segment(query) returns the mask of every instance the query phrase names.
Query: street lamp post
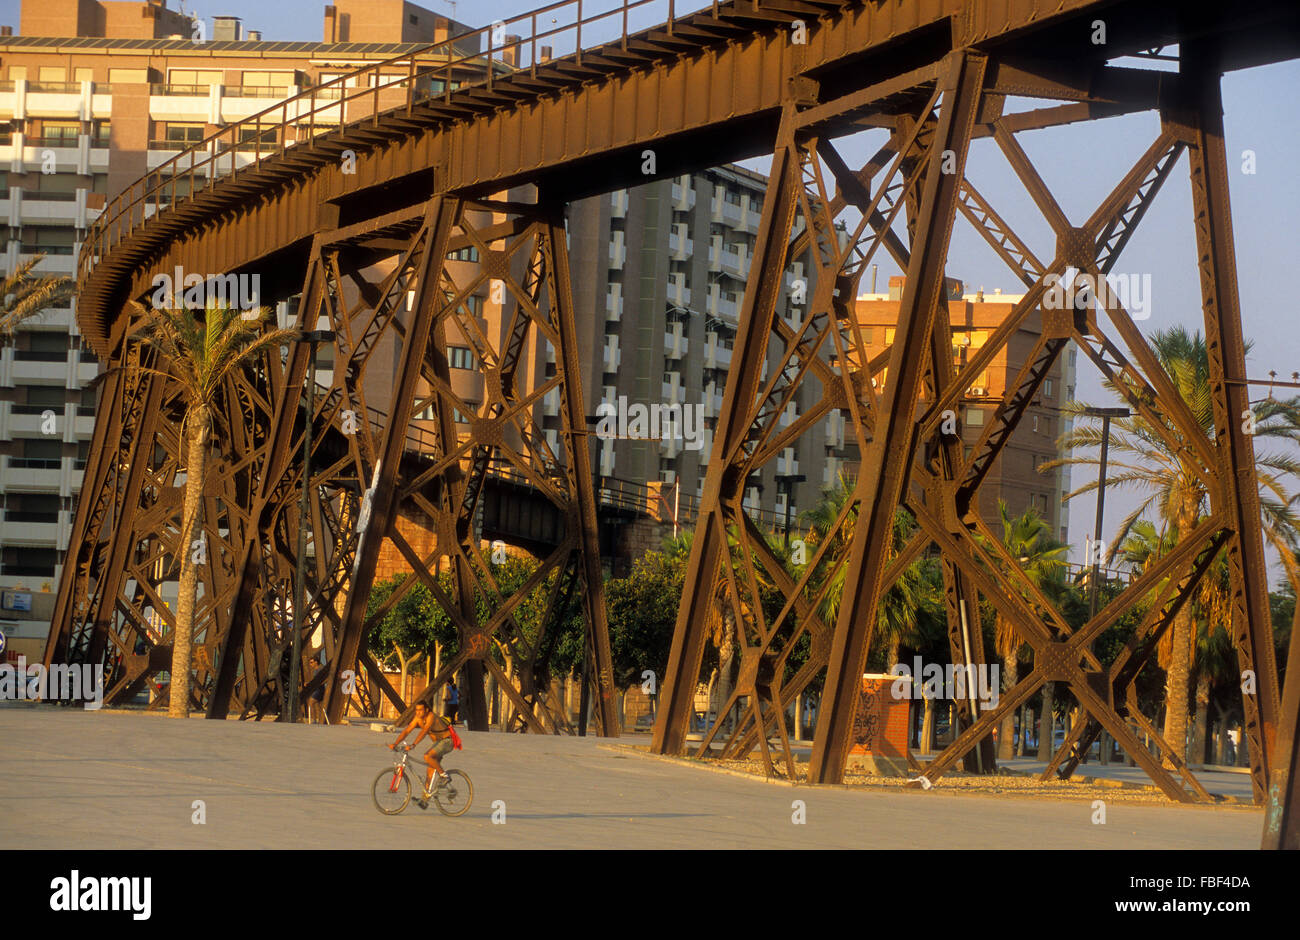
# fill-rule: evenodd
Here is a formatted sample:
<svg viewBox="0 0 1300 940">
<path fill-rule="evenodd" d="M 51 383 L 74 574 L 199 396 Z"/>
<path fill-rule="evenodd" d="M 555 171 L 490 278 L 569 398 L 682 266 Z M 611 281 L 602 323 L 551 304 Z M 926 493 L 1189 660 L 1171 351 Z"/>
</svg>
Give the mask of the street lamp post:
<svg viewBox="0 0 1300 940">
<path fill-rule="evenodd" d="M 301 331 L 300 340 L 309 343 L 310 354 L 308 371 L 307 396 L 303 436 L 303 485 L 300 504 L 300 516 L 297 543 L 297 563 L 292 628 L 292 640 L 289 685 L 287 700 L 288 721 L 292 723 L 298 720 L 298 696 L 301 677 L 301 654 L 302 632 L 305 621 L 306 591 L 306 537 L 308 521 L 311 468 L 311 458 L 318 343 L 333 341 L 335 334 L 329 330 Z"/>
<path fill-rule="evenodd" d="M 1089 621 L 1095 616 L 1097 604 L 1097 584 L 1100 574 L 1100 554 L 1098 547 L 1100 543 L 1103 524 L 1105 491 L 1108 457 L 1110 423 L 1113 418 L 1126 418 L 1132 416 L 1129 408 L 1091 408 L 1085 408 L 1082 413 L 1091 417 L 1101 417 L 1103 424 L 1103 429 L 1100 458 L 1099 483 L 1091 563 L 1090 584 Z"/>
<path fill-rule="evenodd" d="M 775 479 L 780 483 L 785 483 L 785 507 L 784 534 L 783 542 L 785 550 L 789 550 L 790 540 L 791 508 L 794 484 L 805 482 L 807 477 L 803 474 L 776 474 Z"/>
</svg>

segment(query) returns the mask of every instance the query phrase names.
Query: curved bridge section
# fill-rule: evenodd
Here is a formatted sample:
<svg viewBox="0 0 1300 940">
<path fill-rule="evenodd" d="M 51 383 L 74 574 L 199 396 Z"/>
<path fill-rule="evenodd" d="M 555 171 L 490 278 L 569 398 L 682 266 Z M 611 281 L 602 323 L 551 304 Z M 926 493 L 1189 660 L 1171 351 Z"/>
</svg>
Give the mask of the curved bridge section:
<svg viewBox="0 0 1300 940">
<path fill-rule="evenodd" d="M 265 299 L 291 302 L 301 328 L 322 330 L 328 377 L 309 379 L 309 343 L 299 343 L 228 382 L 223 407 L 233 420 L 205 498 L 206 568 L 195 659 L 197 703 L 217 718 L 284 694 L 283 661 L 293 632 L 323 629 L 328 665 L 304 679 L 304 693 L 323 683 L 330 715 L 341 714 L 343 671 L 373 668 L 363 639 L 394 602 L 366 611 L 376 555 L 385 539 L 403 553 L 455 623 L 461 640 L 432 688 L 464 666 L 470 727 L 485 727 L 484 675 L 507 693 L 522 728 L 556 730 L 543 682 L 559 624 L 576 608 L 586 621 L 586 668 L 597 729 L 616 734 L 613 690 L 564 215 L 569 200 L 644 182 L 648 155 L 660 177 L 771 153 L 773 164 L 703 496 L 654 749 L 683 753 L 711 615 L 723 603 L 740 625 L 739 723 L 711 728 L 697 753 L 761 754 L 772 773 L 795 773 L 783 713 L 811 682 L 825 682 L 810 777 L 836 782 L 860 737 L 859 686 L 880 598 L 907 563 L 926 550 L 941 555 L 954 663 L 983 664 L 977 599 L 990 601 L 1033 651 L 1034 668 L 987 714 L 959 705 L 963 733 L 924 773 L 933 780 L 957 763 L 989 770 L 991 729 L 1050 680 L 1068 689 L 1085 711 L 1047 771 L 1072 772 L 1078 753 L 1105 729 L 1178 801 L 1209 797 L 1136 703 L 1133 680 L 1217 556 L 1228 558 L 1238 659 L 1259 677 L 1259 695 L 1247 697 L 1247 730 L 1257 795 L 1292 761 L 1293 706 L 1284 726 L 1270 634 L 1258 496 L 1240 474 L 1253 466 L 1252 441 L 1232 418 L 1247 406 L 1219 90 L 1222 72 L 1297 56 L 1300 30 L 1290 2 L 1253 0 L 1227 5 L 1111 0 L 737 0 L 721 3 L 632 0 L 600 12 L 575 0 L 540 9 L 447 46 L 418 50 L 311 90 L 220 132 L 138 182 L 109 205 L 82 250 L 78 312 L 85 337 L 111 365 L 47 658 L 109 663 L 119 695 L 165 664 L 167 610 L 158 587 L 176 576 L 181 403 L 172 384 L 143 372 L 126 301 L 147 297 L 158 272 L 261 273 Z M 1071 342 L 1197 470 L 1213 494 L 1213 511 L 1171 554 L 1077 630 L 998 548 L 978 510 L 980 486 L 1048 372 Z M 1043 310 L 1046 286 L 1069 269 L 1100 277 L 1112 268 L 1163 182 L 1183 164 L 1190 173 L 1219 440 L 1204 437 L 1123 306 L 1095 298 L 1086 311 Z M 855 495 L 840 520 L 850 550 L 791 570 L 742 511 L 745 479 L 835 407 L 848 417 L 864 460 Z M 1159 114 L 1160 134 L 1087 220 L 1069 220 L 1016 139 L 1021 132 L 1143 110 Z M 547 614 L 526 629 L 515 618 L 521 594 L 502 594 L 472 532 L 486 473 L 506 467 L 553 503 L 566 532 L 526 588 L 545 587 Z M 971 223 L 1025 284 L 1025 297 L 972 361 L 953 364 L 942 275 L 955 219 Z M 1042 316 L 1042 339 L 970 453 L 943 427 L 947 416 L 1027 316 Z M 1028 190 L 1055 239 L 1037 247 L 1018 235 L 964 173 L 971 146 L 996 147 Z M 869 355 L 850 306 L 874 252 L 883 247 L 907 273 L 897 332 L 887 352 Z M 794 323 L 774 314 L 789 258 L 813 253 L 807 314 Z M 1131 646 L 1111 664 L 1098 662 L 1091 643 L 1126 611 L 1147 610 Z M 404 504 L 437 521 L 437 549 L 419 558 L 392 524 Z M 836 623 L 822 622 L 813 572 L 844 565 L 847 587 Z M 303 525 L 313 533 L 307 604 L 293 617 L 293 541 Z M 477 408 L 448 372 L 447 344 L 470 347 L 479 366 Z M 849 166 L 836 139 L 875 128 L 885 142 L 862 167 Z M 1108 65 L 1178 44 L 1177 73 Z M 472 299 L 488 284 L 498 298 L 501 329 L 491 334 Z M 779 420 L 797 388 L 813 389 L 820 404 L 791 424 Z M 542 396 L 559 395 L 562 429 L 548 434 L 536 417 Z M 898 507 L 916 522 L 905 546 L 891 545 Z M 429 435 L 418 462 L 406 457 L 410 427 Z M 786 600 L 775 616 L 758 599 L 773 589 Z M 1035 109 L 1008 112 L 1008 97 L 1035 99 Z M 1170 771 L 1140 743 L 1155 739 Z M 312 461 L 299 457 L 310 427 Z M 509 674 L 491 652 L 508 651 Z"/>
</svg>

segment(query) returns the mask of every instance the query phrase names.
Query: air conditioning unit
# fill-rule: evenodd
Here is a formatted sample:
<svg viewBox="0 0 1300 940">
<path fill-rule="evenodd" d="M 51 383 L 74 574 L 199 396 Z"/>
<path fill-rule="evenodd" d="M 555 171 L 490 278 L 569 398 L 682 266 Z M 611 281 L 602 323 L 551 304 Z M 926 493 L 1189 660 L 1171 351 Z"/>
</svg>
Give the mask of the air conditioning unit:
<svg viewBox="0 0 1300 940">
<path fill-rule="evenodd" d="M 976 397 L 984 397 L 987 393 L 987 389 L 983 387 L 972 387 L 970 390 L 971 394 Z"/>
</svg>

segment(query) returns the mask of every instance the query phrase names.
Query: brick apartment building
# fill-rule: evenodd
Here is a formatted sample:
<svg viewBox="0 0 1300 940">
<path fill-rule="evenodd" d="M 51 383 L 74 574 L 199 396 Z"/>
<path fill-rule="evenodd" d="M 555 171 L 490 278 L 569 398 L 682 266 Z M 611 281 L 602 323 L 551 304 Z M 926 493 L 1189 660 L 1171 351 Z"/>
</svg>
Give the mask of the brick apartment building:
<svg viewBox="0 0 1300 940">
<path fill-rule="evenodd" d="M 1061 542 L 1068 542 L 1068 511 L 1061 498 L 1071 489 L 1069 467 L 1043 473 L 1038 467 L 1059 456 L 1056 440 L 1070 430 L 1070 419 L 1061 409 L 1074 398 L 1076 351 L 1070 344 L 1049 373 L 1038 397 L 1032 402 L 1002 455 L 998 458 L 980 492 L 980 512 L 986 520 L 996 520 L 998 499 L 1005 500 L 1013 517 L 1031 506 L 1037 507 Z M 1041 335 L 1041 314 L 1031 311 L 1011 339 L 972 384 L 961 406 L 962 435 L 967 454 L 977 441 Z M 961 282 L 949 279 L 948 308 L 952 331 L 954 361 L 960 368 L 1007 318 L 1022 295 L 973 293 L 964 293 Z M 877 355 L 893 342 L 904 278 L 890 277 L 888 294 L 866 294 L 857 298 L 856 309 L 870 356 Z"/>
</svg>

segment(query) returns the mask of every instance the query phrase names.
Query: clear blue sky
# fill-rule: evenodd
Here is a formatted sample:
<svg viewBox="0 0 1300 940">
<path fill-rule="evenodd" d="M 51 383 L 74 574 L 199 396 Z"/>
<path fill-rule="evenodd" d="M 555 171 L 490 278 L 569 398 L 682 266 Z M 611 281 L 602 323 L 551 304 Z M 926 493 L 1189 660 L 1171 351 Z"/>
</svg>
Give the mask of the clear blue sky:
<svg viewBox="0 0 1300 940">
<path fill-rule="evenodd" d="M 1224 86 L 1230 182 L 1244 331 L 1255 346 L 1247 365 L 1250 377 L 1265 377 L 1271 368 L 1284 380 L 1300 368 L 1300 321 L 1294 308 L 1300 284 L 1300 255 L 1295 229 L 1300 213 L 1300 178 L 1294 161 L 1300 150 L 1300 63 L 1292 62 L 1227 75 Z M 1021 134 L 1022 143 L 1073 223 L 1081 223 L 1158 134 L 1158 119 L 1152 112 L 1076 126 Z M 1152 275 L 1152 314 L 1138 325 L 1146 332 L 1180 323 L 1197 329 L 1202 325 L 1186 155 L 1121 257 L 1117 272 Z M 1045 262 L 1054 247 L 1047 227 L 991 141 L 972 147 L 967 175 Z M 261 29 L 267 40 L 320 41 L 324 0 L 187 0 L 185 8 L 209 19 L 215 14 L 242 16 L 246 28 Z M 1022 288 L 1002 262 L 964 220 L 958 220 L 947 272 L 973 286 L 1019 293 Z M 425 5 L 476 27 L 526 12 L 539 4 L 514 0 L 429 0 Z M 1095 506 L 1090 496 L 1072 501 L 1070 523 L 1075 560 L 1081 557 L 1084 534 L 1091 531 Z M 1098 375 L 1080 358 L 1078 397 L 1096 404 L 1117 404 L 1103 399 Z M 865 161 L 869 140 L 846 140 L 843 152 L 850 163 Z M 1119 495 L 1108 499 L 1107 526 L 1112 527 L 1132 502 Z M 18 0 L 0 0 L 0 24 L 18 25 Z M 1240 172 L 1242 150 L 1254 150 L 1257 171 L 1253 176 Z M 587 0 L 584 10 L 613 6 L 615 0 Z M 881 284 L 895 270 L 881 253 Z M 679 0 L 679 10 L 703 7 L 705 3 Z M 1252 398 L 1266 393 L 1253 388 Z"/>
</svg>

